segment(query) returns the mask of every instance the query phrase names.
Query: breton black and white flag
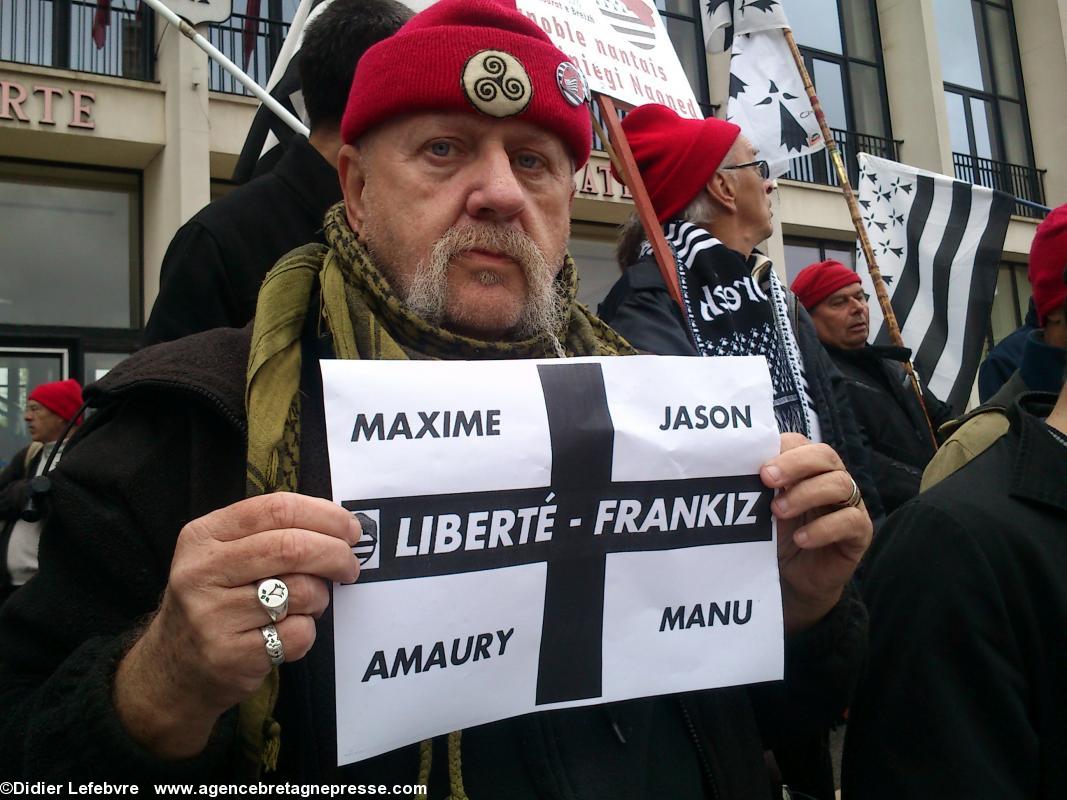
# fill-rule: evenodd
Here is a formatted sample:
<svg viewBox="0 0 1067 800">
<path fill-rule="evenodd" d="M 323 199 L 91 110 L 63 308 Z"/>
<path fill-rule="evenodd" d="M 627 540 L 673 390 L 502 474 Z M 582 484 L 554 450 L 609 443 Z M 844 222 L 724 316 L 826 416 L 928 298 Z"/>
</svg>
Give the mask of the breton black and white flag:
<svg viewBox="0 0 1067 800">
<path fill-rule="evenodd" d="M 703 358 L 637 356 L 534 361 L 322 361 L 323 396 L 333 498 L 363 522 L 364 537 L 356 550 L 363 568 L 355 585 L 335 587 L 332 602 L 339 765 L 358 761 L 429 737 L 534 711 L 778 679 L 783 669 L 782 611 L 771 491 L 760 482 L 759 466 L 780 449 L 766 361 L 763 357 Z"/>
<path fill-rule="evenodd" d="M 308 121 L 304 105 L 296 55 L 299 51 L 304 29 L 308 22 L 324 9 L 331 0 L 301 0 L 265 89 L 282 105 L 307 125 Z M 246 182 L 256 175 L 269 170 L 283 151 L 285 145 L 294 134 L 293 130 L 266 106 L 261 105 L 257 110 L 234 171 L 233 180 L 238 183 Z"/>
<path fill-rule="evenodd" d="M 959 414 L 966 408 L 978 365 L 993 300 L 1001 254 L 1014 199 L 1004 193 L 866 154 L 859 154 L 860 175 L 857 194 L 861 212 L 905 345 L 912 350 L 914 365 L 934 395 L 948 403 Z M 879 305 L 873 299 L 870 305 L 870 326 L 873 344 L 890 344 L 889 335 Z M 875 297 L 862 249 L 857 248 L 857 269 L 870 296 Z"/>
<path fill-rule="evenodd" d="M 743 132 L 758 149 L 761 157 L 769 162 L 773 178 L 787 173 L 791 159 L 818 151 L 825 146 L 820 128 L 784 34 L 789 24 L 780 0 L 704 0 L 701 6 L 706 47 L 710 53 L 731 51 L 729 97 L 727 105 L 727 119 L 741 127 Z"/>
</svg>

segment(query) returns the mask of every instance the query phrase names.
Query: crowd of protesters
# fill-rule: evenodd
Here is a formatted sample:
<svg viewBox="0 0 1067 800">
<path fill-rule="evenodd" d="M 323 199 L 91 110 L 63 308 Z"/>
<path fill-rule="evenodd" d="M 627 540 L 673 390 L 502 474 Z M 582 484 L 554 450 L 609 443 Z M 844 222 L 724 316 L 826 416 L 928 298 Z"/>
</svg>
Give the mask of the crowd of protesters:
<svg viewBox="0 0 1067 800">
<path fill-rule="evenodd" d="M 711 314 L 673 300 L 637 216 L 619 232 L 619 279 L 595 314 L 575 300 L 578 275 L 567 249 L 574 174 L 589 158 L 592 141 L 585 89 L 568 60 L 536 25 L 501 0 L 442 0 L 415 16 L 392 0 L 335 0 L 306 30 L 300 58 L 312 135 L 295 139 L 274 170 L 204 209 L 180 230 L 166 256 L 144 348 L 84 391 L 72 380 L 43 384 L 28 394 L 25 420 L 32 442 L 0 473 L 0 779 L 423 784 L 432 798 L 834 798 L 1060 798 L 1067 788 L 1067 205 L 1053 211 L 1037 230 L 1030 259 L 1036 325 L 994 360 L 1002 385 L 978 408 L 956 416 L 904 369 L 908 351 L 871 345 L 867 299 L 856 272 L 836 261 L 809 265 L 787 288 L 758 246 L 772 234 L 773 180 L 746 132 L 719 119 L 690 120 L 654 103 L 631 111 L 622 124 L 667 244 L 691 285 L 751 287 Z M 782 447 L 760 472 L 777 518 L 785 645 L 784 680 L 535 713 L 428 740 L 353 764 L 337 767 L 331 584 L 358 580 L 360 523 L 331 500 L 315 359 L 547 359 L 638 354 L 765 357 Z M 847 720 L 843 774 L 834 779 L 828 733 Z"/>
</svg>

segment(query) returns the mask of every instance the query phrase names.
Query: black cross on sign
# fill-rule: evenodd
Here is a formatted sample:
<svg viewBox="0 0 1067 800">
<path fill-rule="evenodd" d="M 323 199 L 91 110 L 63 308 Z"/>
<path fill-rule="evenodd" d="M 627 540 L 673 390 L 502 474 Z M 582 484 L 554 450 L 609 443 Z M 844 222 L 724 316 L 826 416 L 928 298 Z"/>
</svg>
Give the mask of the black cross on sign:
<svg viewBox="0 0 1067 800">
<path fill-rule="evenodd" d="M 379 568 L 363 570 L 359 582 L 422 578 L 543 562 L 547 563 L 543 622 L 536 695 L 537 706 L 602 696 L 605 575 L 609 553 L 664 550 L 771 539 L 770 490 L 765 488 L 757 475 L 660 481 L 612 482 L 614 433 L 601 366 L 595 363 L 537 365 L 548 416 L 552 456 L 551 486 L 540 488 L 342 502 L 351 511 L 378 510 Z M 462 517 L 483 511 L 528 509 L 548 504 L 556 506 L 551 541 L 534 542 L 534 536 L 512 546 L 432 552 L 433 520 L 447 514 Z M 593 534 L 598 507 L 603 500 L 638 502 L 646 511 L 656 499 L 692 498 L 714 497 L 724 495 L 713 507 L 716 513 L 690 528 L 683 521 L 672 531 L 614 532 L 609 524 L 600 535 Z M 727 524 L 735 510 L 732 495 L 753 492 L 760 496 L 749 511 L 755 522 Z M 425 554 L 396 557 L 401 518 L 408 518 L 407 544 L 426 543 Z M 692 435 L 715 435 L 705 429 Z"/>
</svg>

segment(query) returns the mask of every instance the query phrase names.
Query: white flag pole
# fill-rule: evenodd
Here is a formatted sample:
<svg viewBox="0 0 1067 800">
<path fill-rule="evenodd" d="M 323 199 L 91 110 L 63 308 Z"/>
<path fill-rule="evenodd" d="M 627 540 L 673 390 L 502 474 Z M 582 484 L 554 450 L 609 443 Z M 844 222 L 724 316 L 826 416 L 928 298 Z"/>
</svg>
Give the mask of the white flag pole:
<svg viewBox="0 0 1067 800">
<path fill-rule="evenodd" d="M 310 131 L 300 120 L 283 106 L 225 55 L 200 34 L 185 20 L 180 17 L 159 0 L 142 0 L 205 52 L 262 102 L 269 109 L 297 133 L 307 136 Z"/>
</svg>

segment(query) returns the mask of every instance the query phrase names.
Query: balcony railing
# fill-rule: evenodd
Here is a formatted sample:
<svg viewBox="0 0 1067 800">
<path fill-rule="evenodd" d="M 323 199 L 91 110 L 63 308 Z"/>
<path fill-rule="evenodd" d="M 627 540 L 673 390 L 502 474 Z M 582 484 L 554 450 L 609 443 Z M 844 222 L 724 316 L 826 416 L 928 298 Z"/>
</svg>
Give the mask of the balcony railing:
<svg viewBox="0 0 1067 800">
<path fill-rule="evenodd" d="M 1044 180 L 1045 170 L 1040 170 L 1029 167 L 953 152 L 953 160 L 955 175 L 957 179 L 999 190 L 1018 198 L 1045 206 Z M 1045 212 L 1020 204 L 1015 204 L 1014 214 L 1035 218 L 1044 218 Z"/>
<path fill-rule="evenodd" d="M 209 41 L 239 66 L 261 86 L 266 85 L 290 26 L 285 22 L 243 15 L 234 13 L 226 22 L 209 25 Z M 210 61 L 209 88 L 214 91 L 236 94 L 252 95 L 248 90 L 215 62 Z"/>
<path fill-rule="evenodd" d="M 108 11 L 99 10 L 95 0 L 0 0 L 0 60 L 42 66 L 63 68 L 98 74 L 143 80 L 154 79 L 154 12 L 134 0 L 113 0 Z"/>
<path fill-rule="evenodd" d="M 858 169 L 857 154 L 863 152 L 893 161 L 899 160 L 899 149 L 902 141 L 864 134 L 860 134 L 838 129 L 831 129 L 832 136 L 840 152 L 852 186 L 856 187 L 858 183 Z M 833 186 L 840 186 L 840 182 L 826 149 L 809 155 L 794 159 L 790 163 L 790 169 L 783 177 L 790 180 Z"/>
</svg>

